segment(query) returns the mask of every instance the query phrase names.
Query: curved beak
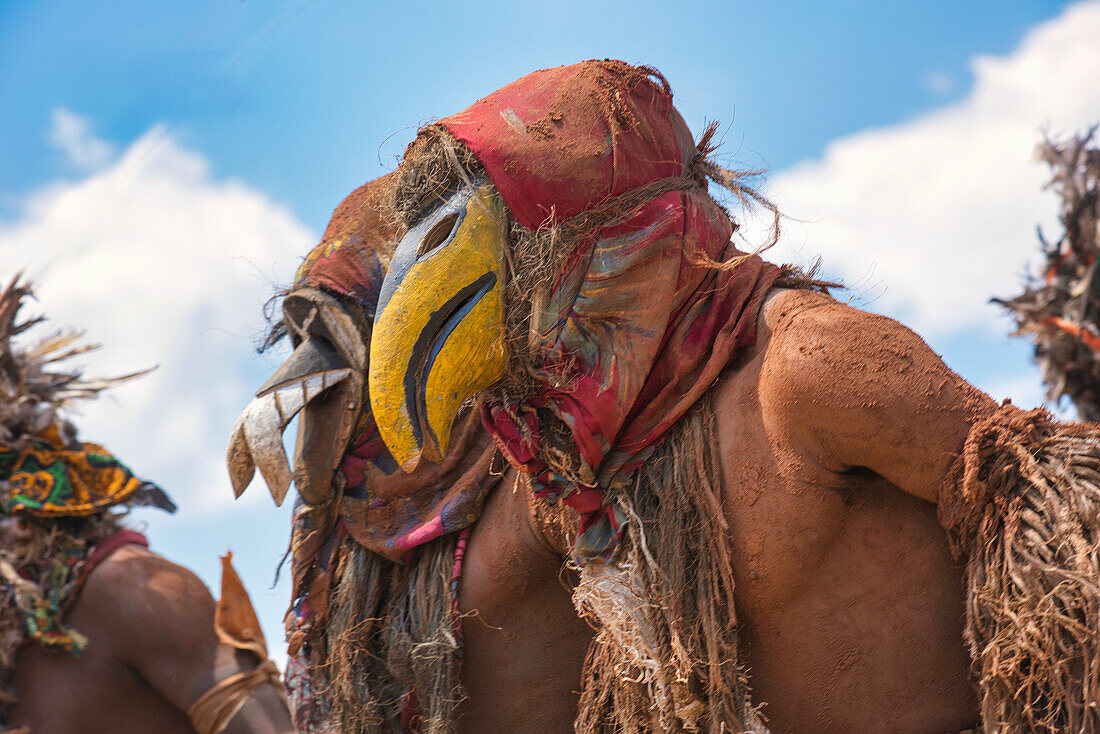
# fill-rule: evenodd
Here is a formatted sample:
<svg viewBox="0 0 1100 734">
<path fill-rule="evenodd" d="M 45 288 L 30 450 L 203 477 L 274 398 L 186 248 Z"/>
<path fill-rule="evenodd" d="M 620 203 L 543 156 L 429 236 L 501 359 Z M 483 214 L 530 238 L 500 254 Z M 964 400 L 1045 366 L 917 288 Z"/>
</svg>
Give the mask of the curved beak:
<svg viewBox="0 0 1100 734">
<path fill-rule="evenodd" d="M 504 217 L 502 204 L 489 186 L 464 186 L 413 226 L 399 244 L 380 292 L 370 353 L 369 392 L 372 411 L 382 439 L 405 471 L 412 471 L 423 458 L 437 463 L 447 454 L 453 422 L 463 403 L 502 378 L 507 363 L 501 291 L 504 268 Z"/>
<path fill-rule="evenodd" d="M 302 289 L 288 296 L 284 304 L 284 319 L 297 345 L 291 356 L 261 388 L 234 425 L 227 452 L 227 463 L 235 495 L 239 497 L 250 483 L 258 467 L 277 505 L 283 502 L 292 481 L 306 504 L 323 504 L 331 497 L 333 478 L 363 407 L 363 391 L 367 350 L 360 323 L 340 302 L 320 290 Z M 283 447 L 283 433 L 293 417 L 298 416 L 298 432 L 292 469 Z"/>
</svg>

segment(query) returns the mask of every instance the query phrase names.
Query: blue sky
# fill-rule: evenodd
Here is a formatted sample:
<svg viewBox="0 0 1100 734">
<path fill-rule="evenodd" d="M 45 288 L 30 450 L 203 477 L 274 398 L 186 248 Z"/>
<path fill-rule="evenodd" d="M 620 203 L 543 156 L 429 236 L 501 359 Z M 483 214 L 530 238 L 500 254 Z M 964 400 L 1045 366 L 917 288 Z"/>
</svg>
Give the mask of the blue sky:
<svg viewBox="0 0 1100 734">
<path fill-rule="evenodd" d="M 0 148 L 0 191 L 6 200 L 68 171 L 43 139 L 53 108 L 61 106 L 91 118 L 102 138 L 125 144 L 156 123 L 168 123 L 176 135 L 209 158 L 215 175 L 239 177 L 288 206 L 309 226 L 320 229 L 336 202 L 355 185 L 381 172 L 403 149 L 418 123 L 453 111 L 530 70 L 588 58 L 611 57 L 658 66 L 673 83 L 679 108 L 695 130 L 713 118 L 730 124 L 726 140 L 740 159 L 779 168 L 819 155 L 828 140 L 869 127 L 897 122 L 964 95 L 972 80 L 968 62 L 976 55 L 1008 53 L 1030 27 L 1056 14 L 1064 3 L 1005 1 L 990 13 L 988 3 L 817 2 L 601 3 L 381 3 L 322 0 L 283 2 L 7 2 L 0 4 Z"/>
<path fill-rule="evenodd" d="M 83 431 L 165 486 L 185 508 L 172 520 L 143 512 L 156 548 L 216 583 L 216 554 L 232 546 L 273 645 L 280 650 L 285 587 L 268 588 L 287 536 L 286 511 L 274 511 L 258 486 L 233 505 L 220 459 L 231 422 L 280 357 L 253 355 L 251 341 L 262 328 L 261 305 L 316 239 L 338 201 L 360 183 L 390 169 L 420 124 L 463 108 L 480 96 L 533 69 L 601 56 L 659 67 L 673 85 L 677 106 L 696 133 L 711 119 L 723 122 L 725 163 L 772 169 L 767 191 L 792 218 L 774 259 L 806 263 L 820 252 L 828 274 L 845 278 L 854 304 L 900 317 L 917 328 L 955 369 L 993 394 L 1033 403 L 1042 396 L 1026 345 L 1006 339 L 1007 324 L 985 300 L 1014 290 L 1034 250 L 1036 223 L 1053 230 L 1056 201 L 1040 192 L 1044 172 L 1029 160 L 1041 129 L 1065 133 L 1100 119 L 1099 4 L 1013 1 L 940 3 L 876 2 L 481 3 L 251 2 L 5 1 L 0 12 L 0 275 L 25 267 L 40 279 L 40 306 L 59 324 L 85 328 L 105 348 L 87 363 L 98 372 L 161 365 L 156 374 L 85 410 Z"/>
</svg>

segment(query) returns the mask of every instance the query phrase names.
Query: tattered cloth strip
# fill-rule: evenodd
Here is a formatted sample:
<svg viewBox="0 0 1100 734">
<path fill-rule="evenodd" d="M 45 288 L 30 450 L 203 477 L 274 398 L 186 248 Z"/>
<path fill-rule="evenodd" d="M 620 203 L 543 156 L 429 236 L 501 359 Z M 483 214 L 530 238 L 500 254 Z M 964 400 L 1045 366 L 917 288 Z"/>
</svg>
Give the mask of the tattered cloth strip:
<svg viewBox="0 0 1100 734">
<path fill-rule="evenodd" d="M 1011 299 L 991 299 L 1011 312 L 1017 323 L 1016 335 L 1029 335 L 1035 342 L 1034 353 L 1047 389 L 1047 399 L 1056 402 L 1067 395 L 1083 420 L 1100 421 L 1100 263 L 1100 149 L 1093 141 L 1096 130 L 1095 126 L 1085 134 L 1060 141 L 1045 140 L 1038 148 L 1038 157 L 1051 167 L 1052 177 L 1048 185 L 1061 199 L 1060 219 L 1064 234 L 1055 242 L 1048 243 L 1040 231 L 1039 236 L 1045 260 L 1042 276 L 1029 278 L 1023 293 Z"/>
<path fill-rule="evenodd" d="M 673 103 L 667 82 L 654 70 L 614 61 L 589 61 L 531 73 L 437 123 L 473 153 L 521 227 L 560 238 L 561 256 L 549 264 L 548 288 L 533 292 L 529 329 L 535 393 L 519 397 L 500 395 L 482 404 L 482 418 L 511 462 L 531 475 L 537 495 L 555 501 L 560 497 L 581 516 L 575 551 L 578 561 L 611 561 L 621 540 L 625 517 L 614 501 L 674 424 L 694 405 L 741 349 L 755 343 L 757 311 L 765 293 L 781 274 L 781 268 L 736 251 L 729 242 L 735 228 L 728 214 L 707 194 L 706 177 L 721 172 L 704 158 L 707 142 L 698 149 Z M 723 176 L 743 201 L 759 195 Z M 413 142 L 405 159 L 416 154 L 418 143 Z M 542 277 L 518 271 L 516 279 Z"/>
<path fill-rule="evenodd" d="M 326 506 L 299 504 L 295 508 L 291 545 L 293 581 L 292 604 L 286 619 L 291 662 L 287 685 L 297 725 L 304 734 L 336 730 L 351 732 L 382 731 L 409 716 L 407 698 L 413 685 L 424 731 L 449 731 L 458 698 L 454 626 L 450 621 L 452 602 L 446 579 L 439 588 L 416 572 L 421 567 L 453 566 L 453 540 L 446 537 L 469 527 L 479 516 L 486 496 L 500 482 L 498 451 L 474 410 L 458 418 L 451 451 L 440 464 L 425 463 L 410 475 L 402 472 L 386 448 L 368 410 L 334 477 L 332 499 Z M 322 240 L 300 266 L 291 290 L 314 286 L 359 305 L 370 319 L 396 237 L 396 226 L 385 217 L 381 197 L 390 184 L 387 176 L 359 187 L 339 205 Z M 416 621 L 402 617 L 406 610 L 441 603 L 440 616 L 417 613 Z M 369 583 L 344 576 L 364 569 L 387 583 Z M 422 620 L 446 621 L 448 633 Z M 357 653 L 348 646 L 363 640 L 367 647 Z M 374 628 L 389 632 L 372 637 L 363 631 Z M 354 601 L 340 589 L 356 588 Z M 438 652 L 427 656 L 423 644 Z M 439 647 L 440 635 L 451 641 Z"/>
<path fill-rule="evenodd" d="M 948 530 L 956 556 L 966 560 L 968 585 L 966 637 L 980 686 L 983 729 L 988 734 L 1036 732 L 1082 733 L 1100 731 L 1100 526 L 1100 426 L 1092 424 L 1059 424 L 1042 410 L 1022 411 L 1007 403 L 972 427 L 953 475 L 941 488 L 939 510 L 941 522 Z"/>
<path fill-rule="evenodd" d="M 587 655 L 576 734 L 610 734 L 618 732 L 746 732 L 766 734 L 766 728 L 750 701 L 748 682 L 740 661 L 737 617 L 734 605 L 733 547 L 721 504 L 721 478 L 714 445 L 715 427 L 713 393 L 708 393 L 675 427 L 647 463 L 636 473 L 633 485 L 618 495 L 617 502 L 629 519 L 622 552 L 615 564 L 588 563 L 580 567 L 580 582 L 573 593 L 576 607 L 598 624 L 596 637 Z"/>
</svg>

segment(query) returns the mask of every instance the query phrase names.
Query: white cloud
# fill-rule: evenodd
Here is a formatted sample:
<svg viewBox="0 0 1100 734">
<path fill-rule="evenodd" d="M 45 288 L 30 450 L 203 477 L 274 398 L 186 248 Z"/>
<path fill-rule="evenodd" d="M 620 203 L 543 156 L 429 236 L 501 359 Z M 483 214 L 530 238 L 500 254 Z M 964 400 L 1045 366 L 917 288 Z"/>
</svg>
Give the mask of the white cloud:
<svg viewBox="0 0 1100 734">
<path fill-rule="evenodd" d="M 87 404 L 77 422 L 83 436 L 103 443 L 143 475 L 161 482 L 177 497 L 184 515 L 224 508 L 233 500 L 223 464 L 224 448 L 233 420 L 266 376 L 252 351 L 253 337 L 263 329 L 262 306 L 274 283 L 288 274 L 316 237 L 287 210 L 239 181 L 213 179 L 203 156 L 182 146 L 162 127 L 151 129 L 110 164 L 107 145 L 91 137 L 87 123 L 66 111 L 57 111 L 51 136 L 78 164 L 98 167 L 76 183 L 53 182 L 31 196 L 18 221 L 0 225 L 0 252 L 7 277 L 22 268 L 37 281 L 38 303 L 28 308 L 46 313 L 54 327 L 86 328 L 89 340 L 103 344 L 103 349 L 82 359 L 92 375 L 118 374 L 159 364 L 155 373 L 114 390 L 114 397 Z M 263 501 L 263 491 L 252 491 L 251 500 Z"/>
<path fill-rule="evenodd" d="M 1043 128 L 1055 134 L 1080 130 L 1100 120 L 1100 1 L 1072 5 L 1061 16 L 1034 29 L 1010 56 L 977 58 L 973 63 L 975 85 L 964 100 L 908 122 L 855 134 L 829 143 L 822 159 L 797 165 L 772 177 L 768 193 L 787 214 L 803 222 L 788 222 L 786 240 L 771 253 L 772 259 L 805 263 L 811 255 L 822 254 L 828 272 L 842 275 L 872 307 L 898 317 L 933 337 L 984 324 L 1000 329 L 987 298 L 1017 293 L 1026 266 L 1037 254 L 1036 224 L 1055 235 L 1057 199 L 1042 189 L 1048 172 L 1032 159 Z"/>
<path fill-rule="evenodd" d="M 56 108 L 52 114 L 52 127 L 47 137 L 48 142 L 63 153 L 71 164 L 82 170 L 94 170 L 107 164 L 115 156 L 115 149 L 110 143 L 97 138 L 92 134 L 90 121 L 83 117 L 63 108 Z"/>
</svg>

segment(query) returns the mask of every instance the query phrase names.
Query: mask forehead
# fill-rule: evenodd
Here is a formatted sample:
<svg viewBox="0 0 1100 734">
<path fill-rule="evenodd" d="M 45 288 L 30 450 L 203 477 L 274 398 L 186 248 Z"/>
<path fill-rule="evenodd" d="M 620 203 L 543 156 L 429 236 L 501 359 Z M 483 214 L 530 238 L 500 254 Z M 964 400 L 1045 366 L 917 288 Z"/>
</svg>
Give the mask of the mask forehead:
<svg viewBox="0 0 1100 734">
<path fill-rule="evenodd" d="M 394 293 L 404 280 L 413 266 L 435 255 L 454 242 L 456 236 L 463 226 L 470 203 L 478 191 L 473 185 L 463 185 L 452 195 L 438 204 L 424 216 L 411 228 L 397 245 L 389 270 L 381 288 L 376 311 L 380 312 L 388 305 Z M 454 220 L 450 230 L 440 242 L 428 252 L 422 252 L 426 237 L 453 216 Z"/>
</svg>

